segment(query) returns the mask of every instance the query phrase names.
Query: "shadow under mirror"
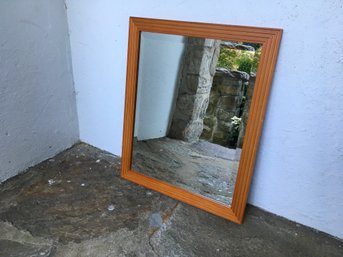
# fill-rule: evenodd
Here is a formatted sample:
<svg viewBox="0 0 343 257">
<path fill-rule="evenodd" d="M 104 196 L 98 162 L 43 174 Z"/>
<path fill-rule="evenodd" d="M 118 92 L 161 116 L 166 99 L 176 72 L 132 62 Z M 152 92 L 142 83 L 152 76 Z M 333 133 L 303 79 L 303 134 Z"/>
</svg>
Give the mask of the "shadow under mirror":
<svg viewBox="0 0 343 257">
<path fill-rule="evenodd" d="M 230 206 L 233 195 L 251 99 L 262 45 L 245 42 L 236 42 L 153 33 L 142 32 L 140 46 L 139 65 L 132 161 L 132 169 L 143 174 L 207 197 Z"/>
</svg>

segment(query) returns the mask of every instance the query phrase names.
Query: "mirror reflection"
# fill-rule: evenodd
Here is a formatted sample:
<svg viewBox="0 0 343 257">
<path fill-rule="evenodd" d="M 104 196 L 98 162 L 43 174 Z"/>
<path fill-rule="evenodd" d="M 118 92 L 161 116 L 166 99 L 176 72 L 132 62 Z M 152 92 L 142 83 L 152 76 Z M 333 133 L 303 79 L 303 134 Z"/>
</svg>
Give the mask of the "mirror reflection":
<svg viewBox="0 0 343 257">
<path fill-rule="evenodd" d="M 230 205 L 233 194 L 235 183 L 253 89 L 261 51 L 261 45 L 244 42 L 236 42 L 143 32 L 141 36 L 134 136 L 132 164 L 132 169 L 141 173 L 225 204 Z"/>
</svg>

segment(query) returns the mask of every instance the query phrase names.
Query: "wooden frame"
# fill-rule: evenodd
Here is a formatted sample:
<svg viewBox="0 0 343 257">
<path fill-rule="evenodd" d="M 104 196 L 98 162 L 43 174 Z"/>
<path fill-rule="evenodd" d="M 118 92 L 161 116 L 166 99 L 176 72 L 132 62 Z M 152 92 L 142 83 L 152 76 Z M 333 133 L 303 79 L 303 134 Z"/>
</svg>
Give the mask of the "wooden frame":
<svg viewBox="0 0 343 257">
<path fill-rule="evenodd" d="M 166 20 L 130 17 L 129 38 L 128 47 L 126 89 L 124 121 L 121 176 L 126 179 L 184 202 L 239 224 L 242 223 L 252 176 L 261 132 L 267 104 L 267 100 L 271 85 L 282 33 L 281 29 L 264 28 L 213 24 L 190 22 Z M 189 191 L 131 170 L 135 109 L 139 57 L 140 37 L 140 32 L 150 32 L 216 39 L 246 42 L 259 43 L 263 45 L 262 51 L 251 104 L 240 161 L 236 181 L 232 202 L 230 206 L 218 202 L 198 194 L 189 192 Z"/>
</svg>

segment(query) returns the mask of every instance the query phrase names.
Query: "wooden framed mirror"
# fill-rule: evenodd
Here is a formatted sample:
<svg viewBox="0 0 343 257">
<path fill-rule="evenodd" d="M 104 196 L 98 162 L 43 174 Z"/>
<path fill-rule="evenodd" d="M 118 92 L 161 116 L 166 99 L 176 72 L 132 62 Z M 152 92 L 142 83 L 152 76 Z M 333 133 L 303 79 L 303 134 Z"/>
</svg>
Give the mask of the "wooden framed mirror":
<svg viewBox="0 0 343 257">
<path fill-rule="evenodd" d="M 128 52 L 121 176 L 126 179 L 237 223 L 242 223 L 262 127 L 282 33 L 281 29 L 212 24 L 130 17 Z"/>
</svg>

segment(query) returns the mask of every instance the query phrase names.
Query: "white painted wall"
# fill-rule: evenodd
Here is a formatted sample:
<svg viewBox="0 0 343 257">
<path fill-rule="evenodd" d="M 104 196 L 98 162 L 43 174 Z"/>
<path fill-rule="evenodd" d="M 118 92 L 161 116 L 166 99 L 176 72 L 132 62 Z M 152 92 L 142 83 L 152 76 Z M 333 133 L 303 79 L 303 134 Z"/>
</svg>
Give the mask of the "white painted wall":
<svg viewBox="0 0 343 257">
<path fill-rule="evenodd" d="M 52 156 L 70 146 L 78 140 L 78 127 L 70 57 L 70 49 L 66 13 L 63 0 L 2 0 L 0 4 L 0 182 L 5 180 L 17 174 L 28 167 Z"/>
<path fill-rule="evenodd" d="M 141 36 L 140 55 L 139 62 L 138 89 L 137 98 L 135 126 L 135 136 L 140 140 L 144 140 L 163 137 L 167 135 L 172 117 L 172 113 L 174 109 L 177 92 L 177 84 L 179 76 L 181 61 L 185 45 L 184 42 L 184 37 L 175 35 L 169 35 L 143 32 Z"/>
<path fill-rule="evenodd" d="M 284 34 L 259 151 L 249 202 L 264 209 L 298 222 L 343 238 L 343 100 L 343 60 L 343 28 L 342 1 L 338 0 L 327 1 L 323 0 L 302 1 L 298 0 L 280 1 L 265 0 L 261 1 L 247 0 L 243 2 L 220 0 L 215 1 L 183 0 L 168 1 L 138 0 L 126 1 L 94 0 L 67 0 L 75 83 L 76 83 L 81 139 L 87 142 L 116 154 L 121 154 L 122 131 L 128 28 L 128 16 L 136 16 L 230 24 L 235 24 L 284 28 Z"/>
</svg>

